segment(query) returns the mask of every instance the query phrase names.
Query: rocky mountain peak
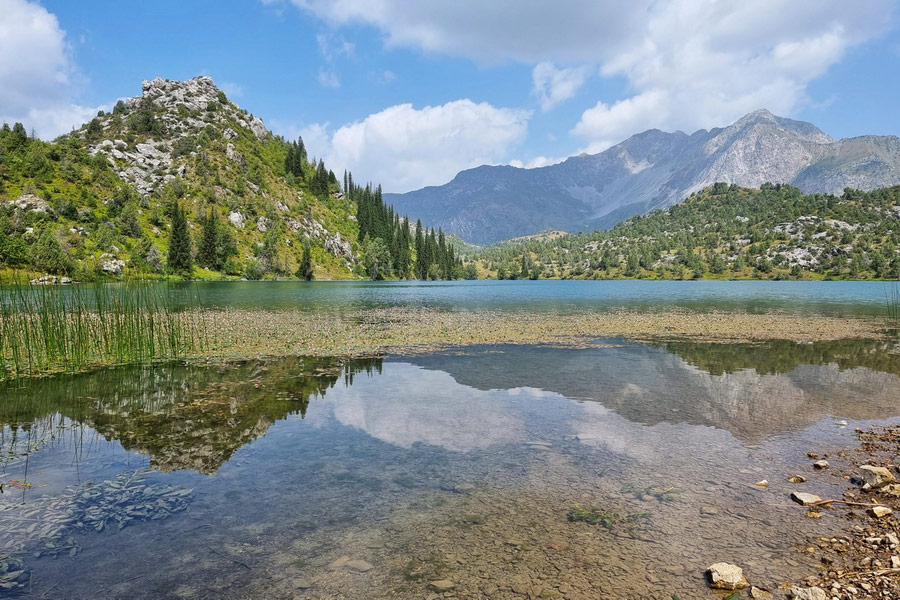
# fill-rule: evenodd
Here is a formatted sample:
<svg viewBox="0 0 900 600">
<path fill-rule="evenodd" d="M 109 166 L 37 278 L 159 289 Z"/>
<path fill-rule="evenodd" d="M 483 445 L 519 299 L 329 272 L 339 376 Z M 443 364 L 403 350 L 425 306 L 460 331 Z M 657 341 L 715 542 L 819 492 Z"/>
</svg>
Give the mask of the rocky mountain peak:
<svg viewBox="0 0 900 600">
<path fill-rule="evenodd" d="M 159 77 L 142 82 L 142 95 L 118 102 L 112 114 L 102 114 L 75 133 L 88 139 L 90 154 L 102 152 L 121 179 L 134 185 L 140 194 L 149 195 L 173 179 L 184 175 L 185 164 L 196 151 L 202 135 L 226 139 L 225 152 L 228 158 L 239 165 L 243 164 L 243 157 L 231 142 L 238 138 L 240 130 L 245 130 L 261 143 L 270 135 L 262 120 L 249 114 L 230 101 L 209 76 L 199 76 L 185 81 L 170 80 Z"/>
<path fill-rule="evenodd" d="M 763 108 L 749 113 L 722 131 L 726 136 L 754 128 L 773 129 L 790 135 L 804 141 L 822 144 L 833 143 L 834 139 L 811 123 L 776 116 L 767 109 Z"/>
</svg>

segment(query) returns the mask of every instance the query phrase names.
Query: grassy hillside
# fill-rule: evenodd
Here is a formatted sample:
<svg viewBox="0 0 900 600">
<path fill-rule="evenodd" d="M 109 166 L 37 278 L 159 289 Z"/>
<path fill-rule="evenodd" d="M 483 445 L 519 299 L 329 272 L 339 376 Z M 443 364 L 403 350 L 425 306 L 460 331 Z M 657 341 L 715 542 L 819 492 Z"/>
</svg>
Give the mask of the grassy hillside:
<svg viewBox="0 0 900 600">
<path fill-rule="evenodd" d="M 759 190 L 719 183 L 692 195 L 679 205 L 626 220 L 610 230 L 546 240 L 532 240 L 489 247 L 468 255 L 478 260 L 482 271 L 495 277 L 536 278 L 791 278 L 796 279 L 851 278 L 896 279 L 900 273 L 900 186 L 865 192 L 847 189 L 842 196 L 815 194 L 805 195 L 793 186 L 766 184 Z"/>
<path fill-rule="evenodd" d="M 0 129 L 0 263 L 3 267 L 89 279 L 104 276 L 164 277 L 174 275 L 167 265 L 173 215 L 177 207 L 185 212 L 194 258 L 193 277 L 259 277 L 287 276 L 297 271 L 306 239 L 316 278 L 353 277 L 360 255 L 354 202 L 344 198 L 338 180 L 319 162 L 309 160 L 302 148 L 268 132 L 261 122 L 236 106 L 206 77 L 183 82 L 157 80 L 145 82 L 142 96 L 118 103 L 112 113 L 102 113 L 78 130 L 49 143 L 29 137 L 20 125 Z M 200 256 L 204 225 L 215 220 L 216 242 L 209 257 Z"/>
</svg>

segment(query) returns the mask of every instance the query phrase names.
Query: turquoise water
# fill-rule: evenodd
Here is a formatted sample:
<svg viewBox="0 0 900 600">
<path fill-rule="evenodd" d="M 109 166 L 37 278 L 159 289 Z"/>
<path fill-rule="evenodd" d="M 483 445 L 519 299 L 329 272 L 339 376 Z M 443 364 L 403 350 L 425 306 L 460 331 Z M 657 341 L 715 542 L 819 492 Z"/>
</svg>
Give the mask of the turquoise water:
<svg viewBox="0 0 900 600">
<path fill-rule="evenodd" d="M 492 598 L 719 598 L 707 589 L 702 571 L 721 559 L 742 565 L 752 583 L 770 588 L 814 573 L 817 558 L 793 550 L 810 536 L 835 536 L 844 524 L 828 515 L 814 522 L 787 498 L 797 488 L 827 497 L 842 493 L 845 463 L 836 452 L 855 445 L 854 428 L 900 421 L 900 359 L 892 342 L 850 341 L 810 344 L 720 345 L 678 341 L 652 345 L 605 339 L 580 350 L 535 346 L 489 346 L 417 357 L 398 356 L 356 361 L 292 358 L 227 364 L 110 369 L 91 374 L 43 379 L 0 391 L 0 581 L 5 595 L 27 598 L 225 598 L 430 598 L 432 581 L 449 580 L 454 587 L 445 597 Z M 575 504 L 641 517 L 639 526 L 616 525 L 609 529 L 566 519 Z M 813 472 L 807 452 L 831 453 L 832 470 Z M 785 481 L 797 472 L 810 478 L 800 488 Z M 762 478 L 771 482 L 766 490 L 751 485 Z"/>
<path fill-rule="evenodd" d="M 202 304 L 207 306 L 253 308 L 306 308 L 320 310 L 340 310 L 407 305 L 446 308 L 515 310 L 520 309 L 565 311 L 582 309 L 647 308 L 681 307 L 699 310 L 721 309 L 760 312 L 775 310 L 848 314 L 885 314 L 893 284 L 888 282 L 698 281 L 495 281 L 415 282 L 217 282 L 192 284 Z"/>
<path fill-rule="evenodd" d="M 182 297 L 185 305 L 226 308 L 285 309 L 298 308 L 317 311 L 339 311 L 400 306 L 470 309 L 560 311 L 625 309 L 655 309 L 679 307 L 695 310 L 740 310 L 752 312 L 782 311 L 804 313 L 885 315 L 893 293 L 900 293 L 900 284 L 893 282 L 701 281 L 483 281 L 432 282 L 410 281 L 384 282 L 312 282 L 282 281 L 198 282 L 149 285 L 171 290 Z"/>
</svg>

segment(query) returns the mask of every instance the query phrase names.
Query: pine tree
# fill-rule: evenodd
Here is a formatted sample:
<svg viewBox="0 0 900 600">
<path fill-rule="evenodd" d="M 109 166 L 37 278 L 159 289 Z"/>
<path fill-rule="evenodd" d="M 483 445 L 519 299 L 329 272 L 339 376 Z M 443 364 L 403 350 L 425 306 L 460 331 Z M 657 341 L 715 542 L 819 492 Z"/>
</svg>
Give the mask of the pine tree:
<svg viewBox="0 0 900 600">
<path fill-rule="evenodd" d="M 307 281 L 311 281 L 314 277 L 314 272 L 312 263 L 311 250 L 310 244 L 308 240 L 304 240 L 302 248 L 301 260 L 296 273 L 296 276 Z"/>
<path fill-rule="evenodd" d="M 170 270 L 188 277 L 191 275 L 193 266 L 191 245 L 191 241 L 187 225 L 187 219 L 184 211 L 176 202 L 173 208 L 172 223 L 168 255 L 168 265 Z"/>
<path fill-rule="evenodd" d="M 200 241 L 198 245 L 197 256 L 197 262 L 202 266 L 212 269 L 218 270 L 222 267 L 219 263 L 218 249 L 219 235 L 219 223 L 218 218 L 214 210 L 210 209 L 203 221 L 203 227 Z"/>
</svg>

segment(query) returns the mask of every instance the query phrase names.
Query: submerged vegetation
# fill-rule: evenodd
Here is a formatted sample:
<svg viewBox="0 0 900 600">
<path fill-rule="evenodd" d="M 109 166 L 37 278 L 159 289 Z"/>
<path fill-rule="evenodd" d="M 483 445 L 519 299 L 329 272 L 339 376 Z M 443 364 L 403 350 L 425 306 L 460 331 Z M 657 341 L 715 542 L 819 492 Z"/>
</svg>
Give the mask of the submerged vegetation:
<svg viewBox="0 0 900 600">
<path fill-rule="evenodd" d="M 190 309 L 190 291 L 172 287 L 131 282 L 90 286 L 30 286 L 25 282 L 0 286 L 0 380 L 64 371 L 75 372 L 99 365 L 142 364 L 162 360 L 171 360 L 201 352 L 207 344 L 204 322 L 196 311 Z"/>
</svg>

